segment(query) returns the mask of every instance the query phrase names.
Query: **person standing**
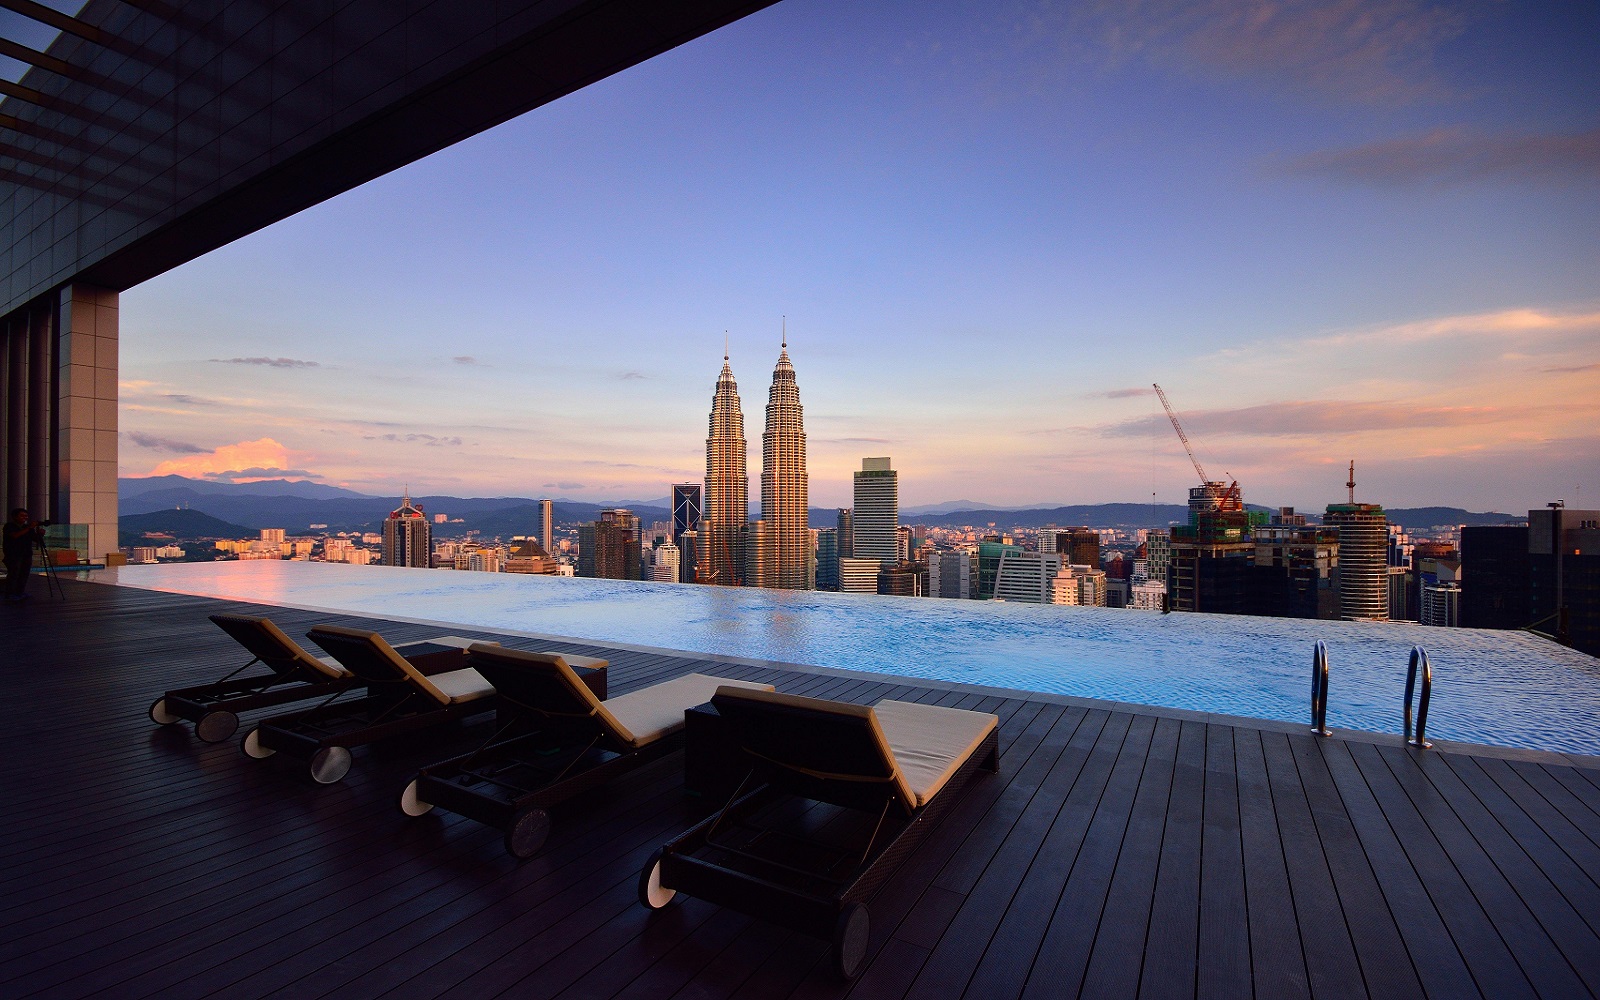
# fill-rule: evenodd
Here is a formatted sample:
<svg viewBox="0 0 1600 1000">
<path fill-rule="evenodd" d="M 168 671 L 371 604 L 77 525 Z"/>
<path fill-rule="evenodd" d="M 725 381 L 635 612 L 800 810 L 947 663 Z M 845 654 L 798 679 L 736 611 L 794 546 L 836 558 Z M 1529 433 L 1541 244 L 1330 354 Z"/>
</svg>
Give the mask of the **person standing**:
<svg viewBox="0 0 1600 1000">
<path fill-rule="evenodd" d="M 7 601 L 22 601 L 28 597 L 26 591 L 35 549 L 43 536 L 43 527 L 34 523 L 27 508 L 16 508 L 3 528 L 3 557 L 7 573 L 4 596 Z"/>
</svg>

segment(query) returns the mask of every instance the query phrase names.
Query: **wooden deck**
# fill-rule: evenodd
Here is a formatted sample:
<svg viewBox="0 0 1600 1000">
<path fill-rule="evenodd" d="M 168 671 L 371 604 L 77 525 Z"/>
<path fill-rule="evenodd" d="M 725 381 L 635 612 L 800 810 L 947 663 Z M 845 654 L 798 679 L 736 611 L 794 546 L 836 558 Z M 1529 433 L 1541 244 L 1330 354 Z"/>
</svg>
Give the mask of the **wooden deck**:
<svg viewBox="0 0 1600 1000">
<path fill-rule="evenodd" d="M 286 763 L 245 759 L 234 741 L 205 747 L 185 727 L 155 728 L 145 710 L 164 689 L 214 679 L 239 651 L 204 615 L 245 605 L 93 585 L 70 585 L 66 603 L 48 602 L 39 583 L 28 606 L 0 606 L 5 821 L 0 827 L 0 995 L 12 998 L 489 997 L 1327 997 L 1584 997 L 1600 992 L 1600 772 L 1586 767 L 1463 753 L 1417 753 L 1384 741 L 1335 739 L 904 682 L 730 665 L 593 647 L 575 649 L 612 659 L 612 696 L 695 668 L 773 682 L 783 691 L 865 702 L 891 697 L 993 711 L 1001 717 L 1001 774 L 982 777 L 873 902 L 871 964 L 850 990 L 830 978 L 823 945 L 693 899 L 652 915 L 635 901 L 636 875 L 653 849 L 687 824 L 677 757 L 561 809 L 545 853 L 519 865 L 504 853 L 497 833 L 454 815 L 403 820 L 394 799 L 414 768 L 474 744 L 470 729 L 434 745 L 362 750 L 343 784 L 317 788 Z M 396 642 L 439 634 L 437 628 L 271 609 L 292 636 L 326 620 L 372 626 Z M 551 643 L 501 637 L 509 645 L 546 649 Z"/>
</svg>

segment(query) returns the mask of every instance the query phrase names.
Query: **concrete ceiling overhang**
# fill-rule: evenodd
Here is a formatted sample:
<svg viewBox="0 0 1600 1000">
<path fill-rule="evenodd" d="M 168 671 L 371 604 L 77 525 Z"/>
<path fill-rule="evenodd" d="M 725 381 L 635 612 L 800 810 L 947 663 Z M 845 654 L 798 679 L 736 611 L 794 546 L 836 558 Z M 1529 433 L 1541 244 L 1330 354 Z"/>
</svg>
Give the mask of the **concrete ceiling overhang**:
<svg viewBox="0 0 1600 1000">
<path fill-rule="evenodd" d="M 67 282 L 80 281 L 121 291 L 228 242 L 763 8 L 776 0 L 179 0 L 91 0 L 73 17 L 28 0 L 0 0 L 1 6 L 62 32 L 43 52 L 11 40 L 0 52 L 31 67 L 17 82 L 0 81 L 0 276 L 0 316 Z"/>
</svg>

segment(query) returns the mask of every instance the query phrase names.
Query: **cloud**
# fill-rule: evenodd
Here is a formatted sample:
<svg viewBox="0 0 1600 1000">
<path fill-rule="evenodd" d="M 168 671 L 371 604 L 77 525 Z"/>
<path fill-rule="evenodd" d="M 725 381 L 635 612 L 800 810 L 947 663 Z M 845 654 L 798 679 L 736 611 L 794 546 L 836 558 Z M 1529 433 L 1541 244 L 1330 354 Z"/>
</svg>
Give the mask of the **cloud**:
<svg viewBox="0 0 1600 1000">
<path fill-rule="evenodd" d="M 458 364 L 467 365 L 475 365 L 479 363 L 474 356 L 466 355 L 452 357 L 452 361 Z"/>
<path fill-rule="evenodd" d="M 1112 399 L 1138 397 L 1154 395 L 1154 388 L 1146 386 L 1109 390 L 1097 395 Z"/>
<path fill-rule="evenodd" d="M 1308 401 L 1304 402 L 1277 402 L 1242 408 L 1184 412 L 1182 420 L 1191 434 L 1244 434 L 1278 436 L 1339 434 L 1365 431 L 1416 428 L 1459 427 L 1500 423 L 1529 416 L 1527 408 L 1484 406 L 1422 406 L 1409 402 Z M 1151 414 L 1105 427 L 1101 432 L 1110 436 L 1141 436 L 1170 429 L 1164 414 Z"/>
<path fill-rule="evenodd" d="M 1543 369 L 1543 373 L 1557 373 L 1562 374 L 1575 373 L 1579 373 L 1591 371 L 1600 371 L 1600 363 L 1592 363 L 1592 364 L 1564 367 L 1555 367 Z"/>
<path fill-rule="evenodd" d="M 1057 30 L 1076 47 L 1113 64 L 1139 59 L 1156 65 L 1173 65 L 1235 76 L 1265 76 L 1292 87 L 1362 102 L 1406 101 L 1442 95 L 1447 90 L 1434 67 L 1434 51 L 1464 30 L 1473 13 L 1463 5 L 1443 5 L 1420 0 L 1288 0 L 1246 3 L 1230 0 L 1085 0 L 1062 9 L 1042 1 L 1034 5 L 1034 20 L 1047 24 L 1054 19 L 1065 19 Z"/>
<path fill-rule="evenodd" d="M 545 489 L 578 490 L 587 488 L 585 484 L 577 482 L 552 482 L 542 484 L 540 488 Z"/>
<path fill-rule="evenodd" d="M 316 473 L 301 469 L 253 468 L 206 473 L 205 478 L 219 482 L 240 483 L 258 481 L 265 479 L 319 479 L 323 477 Z"/>
<path fill-rule="evenodd" d="M 265 438 L 221 446 L 211 451 L 192 454 L 185 457 L 161 462 L 150 472 L 152 476 L 175 474 L 193 478 L 203 478 L 221 475 L 239 477 L 246 469 L 265 474 L 254 478 L 285 475 L 293 471 L 289 449 L 273 438 Z M 301 471 L 302 476 L 315 476 Z"/>
<path fill-rule="evenodd" d="M 200 446 L 187 442 L 164 438 L 140 432 L 124 432 L 124 436 L 134 444 L 140 447 L 152 450 L 169 452 L 177 454 L 199 454 L 209 451 Z"/>
<path fill-rule="evenodd" d="M 394 433 L 379 435 L 364 435 L 365 440 L 381 440 L 399 443 L 422 443 L 428 446 L 448 446 L 457 447 L 463 445 L 463 439 L 457 436 L 442 437 L 423 433 L 398 434 Z"/>
<path fill-rule="evenodd" d="M 283 369 L 307 369 L 321 367 L 318 362 L 290 358 L 250 357 L 239 357 L 228 359 L 213 358 L 209 360 L 215 363 L 258 366 L 264 366 Z"/>
<path fill-rule="evenodd" d="M 1370 343 L 1391 346 L 1435 340 L 1442 338 L 1489 337 L 1497 339 L 1558 337 L 1574 333 L 1585 334 L 1600 333 L 1600 312 L 1575 312 L 1563 313 L 1531 308 L 1520 308 L 1489 313 L 1457 315 L 1363 329 L 1310 339 L 1304 343 L 1312 347 L 1344 347 Z"/>
<path fill-rule="evenodd" d="M 1549 178 L 1600 177 L 1600 128 L 1574 133 L 1548 134 L 1485 134 L 1454 127 L 1343 149 L 1314 152 L 1289 161 L 1283 169 L 1290 174 L 1330 177 L 1341 181 L 1383 185 L 1412 185 L 1425 183 L 1446 186 L 1487 179 L 1540 180 Z"/>
<path fill-rule="evenodd" d="M 178 393 L 166 393 L 161 397 L 185 405 L 198 405 L 203 406 L 218 405 L 218 401 L 204 397 Z"/>
<path fill-rule="evenodd" d="M 622 373 L 617 377 L 621 380 L 645 380 L 649 377 L 635 370 L 630 370 Z"/>
<path fill-rule="evenodd" d="M 839 437 L 833 438 L 817 439 L 818 443 L 839 444 L 860 444 L 889 445 L 895 443 L 889 439 L 874 437 Z"/>
</svg>

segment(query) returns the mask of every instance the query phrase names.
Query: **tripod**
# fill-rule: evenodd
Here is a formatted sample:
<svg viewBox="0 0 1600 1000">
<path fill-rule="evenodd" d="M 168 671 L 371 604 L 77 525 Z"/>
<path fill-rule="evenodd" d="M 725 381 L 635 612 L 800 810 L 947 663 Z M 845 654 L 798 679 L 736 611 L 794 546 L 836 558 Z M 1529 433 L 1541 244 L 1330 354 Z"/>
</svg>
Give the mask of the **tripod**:
<svg viewBox="0 0 1600 1000">
<path fill-rule="evenodd" d="M 36 537 L 36 546 L 44 565 L 47 582 L 47 595 L 53 593 L 59 599 L 64 600 L 66 595 L 57 574 L 57 569 L 50 555 L 50 550 L 42 530 Z"/>
</svg>

